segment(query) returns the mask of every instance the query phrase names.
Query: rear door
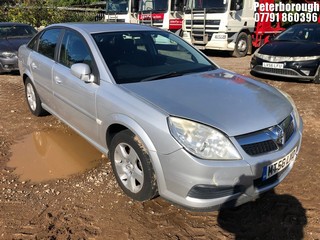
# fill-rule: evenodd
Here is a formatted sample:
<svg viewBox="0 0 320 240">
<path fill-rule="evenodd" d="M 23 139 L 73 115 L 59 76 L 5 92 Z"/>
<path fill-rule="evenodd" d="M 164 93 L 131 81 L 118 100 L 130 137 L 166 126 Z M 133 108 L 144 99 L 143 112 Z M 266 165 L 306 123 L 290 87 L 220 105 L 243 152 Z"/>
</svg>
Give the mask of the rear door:
<svg viewBox="0 0 320 240">
<path fill-rule="evenodd" d="M 49 29 L 43 32 L 35 42 L 34 49 L 30 54 L 29 63 L 30 69 L 35 85 L 43 104 L 47 105 L 51 110 L 53 107 L 52 100 L 53 96 L 52 87 L 52 69 L 55 64 L 55 60 L 56 48 L 61 33 L 61 29 L 56 28 L 52 29 Z"/>
<path fill-rule="evenodd" d="M 96 83 L 87 83 L 74 76 L 70 69 L 73 63 L 87 63 L 93 71 L 95 66 L 91 52 L 84 38 L 76 32 L 72 30 L 65 30 L 61 43 L 60 52 L 58 59 L 58 63 L 54 65 L 53 72 L 53 92 L 55 108 L 59 116 L 70 125 L 91 139 L 97 139 L 96 105 L 95 104 L 96 92 L 100 86 Z M 92 73 L 97 76 L 97 72 Z"/>
</svg>

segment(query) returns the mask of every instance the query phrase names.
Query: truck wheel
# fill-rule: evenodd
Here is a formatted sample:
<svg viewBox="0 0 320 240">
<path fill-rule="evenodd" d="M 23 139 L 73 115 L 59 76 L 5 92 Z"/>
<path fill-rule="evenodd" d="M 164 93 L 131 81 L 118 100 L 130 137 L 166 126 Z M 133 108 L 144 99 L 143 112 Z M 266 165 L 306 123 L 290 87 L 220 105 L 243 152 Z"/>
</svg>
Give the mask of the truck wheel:
<svg viewBox="0 0 320 240">
<path fill-rule="evenodd" d="M 41 100 L 32 82 L 28 77 L 25 81 L 25 94 L 28 106 L 33 115 L 37 116 L 41 116 L 46 115 L 49 113 L 41 107 Z"/>
<path fill-rule="evenodd" d="M 155 173 L 152 166 L 149 155 L 139 139 L 130 130 L 124 130 L 115 135 L 111 142 L 109 155 L 116 180 L 124 192 L 130 197 L 135 200 L 142 201 L 149 200 L 157 195 L 157 185 Z"/>
<path fill-rule="evenodd" d="M 235 57 L 243 57 L 247 55 L 249 48 L 249 37 L 245 32 L 241 32 L 238 36 L 236 41 L 235 48 L 232 55 Z"/>
</svg>

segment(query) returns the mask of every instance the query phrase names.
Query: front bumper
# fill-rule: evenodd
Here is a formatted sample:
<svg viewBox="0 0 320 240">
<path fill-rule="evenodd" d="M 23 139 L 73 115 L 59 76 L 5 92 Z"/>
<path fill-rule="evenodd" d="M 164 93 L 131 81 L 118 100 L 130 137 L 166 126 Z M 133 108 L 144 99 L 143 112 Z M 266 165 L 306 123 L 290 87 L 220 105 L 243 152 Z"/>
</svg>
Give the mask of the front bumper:
<svg viewBox="0 0 320 240">
<path fill-rule="evenodd" d="M 278 62 L 275 64 L 279 64 L 283 65 L 283 68 L 277 68 L 267 67 L 263 66 L 263 63 L 269 63 L 273 64 L 275 62 L 270 62 L 259 58 L 255 56 L 253 56 L 250 65 L 251 71 L 255 73 L 282 77 L 298 79 L 313 80 L 316 76 L 319 65 L 319 60 L 302 61 L 290 62 Z"/>
<path fill-rule="evenodd" d="M 233 51 L 235 48 L 236 35 L 227 36 L 229 35 L 225 33 L 212 33 L 208 34 L 207 32 L 204 36 L 197 36 L 191 37 L 191 35 L 190 31 L 184 31 L 183 34 L 183 39 L 197 48 L 201 50 L 209 49 L 212 50 Z"/>
<path fill-rule="evenodd" d="M 16 56 L 12 58 L 0 58 L 0 73 L 4 72 L 8 72 L 15 71 L 19 70 L 18 63 L 18 57 Z"/>
<path fill-rule="evenodd" d="M 285 146 L 280 150 L 255 156 L 251 156 L 245 153 L 238 144 L 234 142 L 243 157 L 243 160 L 231 161 L 214 161 L 198 159 L 182 149 L 168 155 L 163 155 L 159 156 L 164 176 L 166 186 L 161 188 L 160 195 L 170 201 L 178 204 L 192 210 L 203 211 L 216 210 L 225 207 L 235 207 L 258 198 L 263 193 L 277 186 L 290 172 L 295 162 L 291 162 L 286 168 L 267 180 L 263 180 L 263 168 L 288 155 L 293 149 L 297 148 L 297 153 L 301 147 L 302 129 L 302 122 L 300 126 L 294 133 Z"/>
</svg>

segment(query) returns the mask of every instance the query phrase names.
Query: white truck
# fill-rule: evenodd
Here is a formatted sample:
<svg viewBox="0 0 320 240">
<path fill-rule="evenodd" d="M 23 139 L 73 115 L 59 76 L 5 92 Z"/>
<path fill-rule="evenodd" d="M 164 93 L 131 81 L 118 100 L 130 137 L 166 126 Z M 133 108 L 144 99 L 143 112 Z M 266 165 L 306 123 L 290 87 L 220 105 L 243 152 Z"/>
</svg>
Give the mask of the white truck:
<svg viewBox="0 0 320 240">
<path fill-rule="evenodd" d="M 182 28 L 183 6 L 183 0 L 106 0 L 106 7 L 105 22 L 117 22 L 136 23 L 149 25 L 172 31 L 176 31 Z"/>
<path fill-rule="evenodd" d="M 187 41 L 191 43 L 198 48 L 202 50 L 208 49 L 230 51 L 234 57 L 242 57 L 252 52 L 252 47 L 258 47 L 268 40 L 271 35 L 281 32 L 283 29 L 280 24 L 280 21 L 276 22 L 270 22 L 271 18 L 258 19 L 261 15 L 258 7 L 260 3 L 267 4 L 272 4 L 275 0 L 261 0 L 257 1 L 253 0 L 186 0 L 185 5 L 184 17 L 182 31 L 182 37 Z M 270 15 L 270 12 L 264 13 L 264 16 Z"/>
<path fill-rule="evenodd" d="M 107 0 L 106 3 L 105 21 L 108 22 L 117 22 L 134 23 L 138 23 L 138 5 L 136 0 Z"/>
</svg>

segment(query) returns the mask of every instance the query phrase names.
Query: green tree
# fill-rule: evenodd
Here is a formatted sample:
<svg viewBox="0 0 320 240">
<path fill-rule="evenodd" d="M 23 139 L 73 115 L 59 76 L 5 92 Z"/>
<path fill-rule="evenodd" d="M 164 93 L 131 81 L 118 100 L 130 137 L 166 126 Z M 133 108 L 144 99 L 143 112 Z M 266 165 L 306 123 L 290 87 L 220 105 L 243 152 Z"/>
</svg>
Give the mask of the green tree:
<svg viewBox="0 0 320 240">
<path fill-rule="evenodd" d="M 33 0 L 30 4 L 26 3 L 13 7 L 7 7 L 6 10 L 8 11 L 4 11 L 4 7 L 0 7 L 1 13 L 5 13 L 0 15 L 0 21 L 8 21 L 26 23 L 38 28 L 42 26 L 46 26 L 50 24 L 64 22 L 74 22 L 93 21 L 95 20 L 96 12 L 92 12 L 86 11 L 83 12 L 79 11 L 72 11 L 65 9 L 61 9 L 54 5 L 52 1 Z"/>
<path fill-rule="evenodd" d="M 57 6 L 70 6 L 75 5 L 79 6 L 82 5 L 86 5 L 96 2 L 96 0 L 56 0 L 55 2 Z"/>
</svg>

